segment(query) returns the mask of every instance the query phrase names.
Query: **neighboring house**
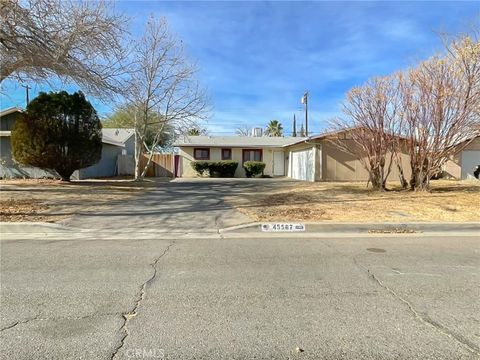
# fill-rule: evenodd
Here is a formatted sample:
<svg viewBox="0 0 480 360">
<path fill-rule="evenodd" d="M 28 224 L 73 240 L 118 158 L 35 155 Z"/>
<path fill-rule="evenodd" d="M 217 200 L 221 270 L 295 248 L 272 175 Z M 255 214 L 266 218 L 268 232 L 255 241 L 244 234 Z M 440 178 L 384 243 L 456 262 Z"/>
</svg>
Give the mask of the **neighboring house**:
<svg viewBox="0 0 480 360">
<path fill-rule="evenodd" d="M 100 161 L 93 166 L 75 171 L 71 178 L 76 179 L 82 179 L 94 177 L 105 177 L 119 175 L 118 164 L 119 155 L 126 155 L 121 157 L 123 161 L 131 159 L 130 163 L 133 163 L 134 145 L 134 129 L 102 129 L 102 155 Z M 22 165 L 15 162 L 12 156 L 11 141 L 11 131 L 16 120 L 23 110 L 19 108 L 11 108 L 0 112 L 0 178 L 48 178 L 57 177 L 53 171 L 45 170 L 29 166 Z M 122 175 L 132 174 L 133 170 L 133 166 L 123 166 L 128 170 L 123 170 Z"/>
<path fill-rule="evenodd" d="M 455 153 L 445 164 L 443 168 L 445 177 L 459 179 L 475 179 L 474 172 L 479 165 L 480 167 L 480 136 L 478 135 L 466 140 L 456 146 L 457 149 Z"/>
<path fill-rule="evenodd" d="M 76 179 L 80 179 L 104 177 L 109 177 L 119 175 L 133 175 L 134 169 L 134 154 L 135 144 L 134 129 L 104 128 L 102 130 L 102 155 L 99 162 L 89 167 L 75 171 L 71 178 Z M 124 165 L 119 168 L 119 157 Z M 125 161 L 128 161 L 128 165 L 125 165 Z"/>
<path fill-rule="evenodd" d="M 13 107 L 0 112 L 0 178 L 50 178 L 55 176 L 54 172 L 33 167 L 20 165 L 14 162 L 12 157 L 11 142 L 10 135 L 11 137 L 11 130 L 17 118 L 23 111 L 21 108 Z"/>
<path fill-rule="evenodd" d="M 306 138 L 292 137 L 225 136 L 221 137 L 209 136 L 187 136 L 173 144 L 180 148 L 180 176 L 193 178 L 196 174 L 190 163 L 195 160 L 233 160 L 240 163 L 234 176 L 239 177 L 245 176 L 241 163 L 248 160 L 256 160 L 265 162 L 266 166 L 264 174 L 272 176 L 287 176 L 294 179 L 309 181 L 368 181 L 368 173 L 356 156 L 355 143 L 348 137 L 348 131 L 328 133 Z M 331 142 L 332 137 L 342 137 L 351 152 L 343 151 Z M 408 179 L 410 175 L 407 154 L 400 154 L 404 167 L 405 175 Z M 398 179 L 398 168 L 392 163 L 390 179 Z"/>
</svg>

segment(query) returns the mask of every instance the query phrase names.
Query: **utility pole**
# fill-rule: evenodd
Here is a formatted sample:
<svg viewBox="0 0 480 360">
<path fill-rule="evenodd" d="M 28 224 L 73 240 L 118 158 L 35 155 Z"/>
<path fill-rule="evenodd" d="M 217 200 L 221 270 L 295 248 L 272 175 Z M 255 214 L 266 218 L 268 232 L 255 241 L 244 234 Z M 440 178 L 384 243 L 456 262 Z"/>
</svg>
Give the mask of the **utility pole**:
<svg viewBox="0 0 480 360">
<path fill-rule="evenodd" d="M 308 92 L 306 92 L 305 95 L 305 130 L 306 136 L 307 138 L 309 133 L 308 130 Z"/>
<path fill-rule="evenodd" d="M 31 89 L 31 88 L 28 84 L 26 85 L 20 85 L 26 89 L 26 104 L 28 107 L 29 101 L 29 89 Z"/>
<path fill-rule="evenodd" d="M 292 136 L 295 137 L 297 136 L 296 127 L 296 117 L 294 113 L 293 120 L 293 127 Z"/>
<path fill-rule="evenodd" d="M 308 94 L 309 96 L 308 91 L 305 91 L 305 92 L 301 100 L 301 103 L 305 105 L 305 134 L 308 138 Z"/>
</svg>

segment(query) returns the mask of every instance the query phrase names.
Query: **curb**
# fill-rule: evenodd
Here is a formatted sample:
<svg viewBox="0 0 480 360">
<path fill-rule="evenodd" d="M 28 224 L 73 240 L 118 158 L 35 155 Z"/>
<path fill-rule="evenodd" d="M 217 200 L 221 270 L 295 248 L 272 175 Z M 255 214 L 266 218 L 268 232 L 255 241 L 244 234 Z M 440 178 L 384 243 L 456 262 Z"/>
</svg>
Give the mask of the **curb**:
<svg viewBox="0 0 480 360">
<path fill-rule="evenodd" d="M 439 222 L 433 223 L 418 222 L 406 223 L 313 223 L 302 223 L 306 226 L 304 231 L 288 232 L 262 232 L 261 225 L 266 223 L 257 222 L 253 223 L 230 227 L 218 230 L 221 233 L 244 233 L 256 234 L 260 233 L 267 234 L 316 234 L 334 233 L 339 234 L 378 234 L 395 233 L 399 234 L 403 233 L 407 234 L 416 233 L 436 233 L 459 232 L 478 233 L 480 237 L 480 223 L 471 222 L 465 223 Z"/>
<path fill-rule="evenodd" d="M 208 235 L 218 234 L 233 235 L 266 236 L 279 235 L 283 236 L 308 235 L 331 235 L 335 234 L 344 235 L 361 234 L 376 235 L 399 234 L 448 234 L 454 233 L 480 235 L 480 223 L 469 222 L 465 223 L 424 223 L 420 222 L 410 223 L 302 223 L 306 226 L 304 231 L 262 231 L 261 226 L 267 223 L 255 222 L 218 229 L 203 229 L 199 231 L 193 231 L 189 229 L 124 229 L 120 230 L 112 229 L 86 229 L 73 227 L 59 223 L 25 222 L 0 222 L 0 234 L 31 233 L 44 234 L 48 233 L 73 232 L 85 234 L 120 234 L 124 235 L 128 234 L 161 235 L 171 234 Z"/>
<path fill-rule="evenodd" d="M 22 230 L 33 231 L 31 230 L 36 230 L 39 232 L 46 232 L 69 231 L 78 231 L 78 229 L 70 228 L 60 223 L 36 222 L 0 222 L 0 234 L 7 233 L 18 232 Z"/>
</svg>

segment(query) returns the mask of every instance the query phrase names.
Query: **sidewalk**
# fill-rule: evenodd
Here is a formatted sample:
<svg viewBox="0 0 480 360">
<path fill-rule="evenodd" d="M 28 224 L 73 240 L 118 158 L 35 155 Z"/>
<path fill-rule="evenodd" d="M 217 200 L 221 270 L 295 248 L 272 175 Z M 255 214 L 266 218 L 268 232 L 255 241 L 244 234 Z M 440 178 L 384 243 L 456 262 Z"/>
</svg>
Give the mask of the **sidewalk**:
<svg viewBox="0 0 480 360">
<path fill-rule="evenodd" d="M 221 228 L 209 227 L 197 229 L 191 229 L 179 228 L 173 231 L 170 226 L 154 228 L 96 229 L 88 229 L 59 224 L 27 222 L 12 223 L 2 222 L 0 226 L 0 237 L 5 238 L 27 237 L 31 235 L 50 237 L 64 236 L 69 234 L 86 238 L 108 238 L 108 237 L 133 239 L 138 238 L 161 238 L 181 236 L 195 237 L 247 237 L 251 236 L 260 237 L 298 237 L 351 236 L 361 236 L 416 235 L 455 235 L 480 236 L 480 223 L 474 223 L 374 223 L 305 223 L 305 231 L 262 231 L 262 223 L 256 222 Z"/>
</svg>

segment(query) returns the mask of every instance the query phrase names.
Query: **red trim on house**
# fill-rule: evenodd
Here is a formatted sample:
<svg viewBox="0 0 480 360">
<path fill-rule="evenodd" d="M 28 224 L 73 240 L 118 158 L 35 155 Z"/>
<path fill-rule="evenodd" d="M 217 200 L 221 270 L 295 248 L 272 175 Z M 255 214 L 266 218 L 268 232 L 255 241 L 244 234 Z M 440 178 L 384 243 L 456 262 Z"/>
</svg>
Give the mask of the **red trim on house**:
<svg viewBox="0 0 480 360">
<path fill-rule="evenodd" d="M 195 160 L 210 160 L 210 148 L 194 148 L 193 152 L 193 156 Z M 196 151 L 198 150 L 204 150 L 208 151 L 208 156 L 206 157 L 197 157 L 196 155 Z"/>
<path fill-rule="evenodd" d="M 232 160 L 232 149 L 230 148 L 222 148 L 221 151 L 221 159 L 224 160 Z M 229 151 L 229 156 L 227 157 L 224 156 L 224 151 Z"/>
<path fill-rule="evenodd" d="M 242 163 L 243 163 L 248 160 L 245 160 L 245 153 L 248 151 L 260 151 L 260 160 L 258 161 L 263 161 L 263 149 L 257 149 L 254 148 L 250 149 L 242 149 Z M 252 161 L 254 160 L 250 160 L 248 161 Z"/>
</svg>

